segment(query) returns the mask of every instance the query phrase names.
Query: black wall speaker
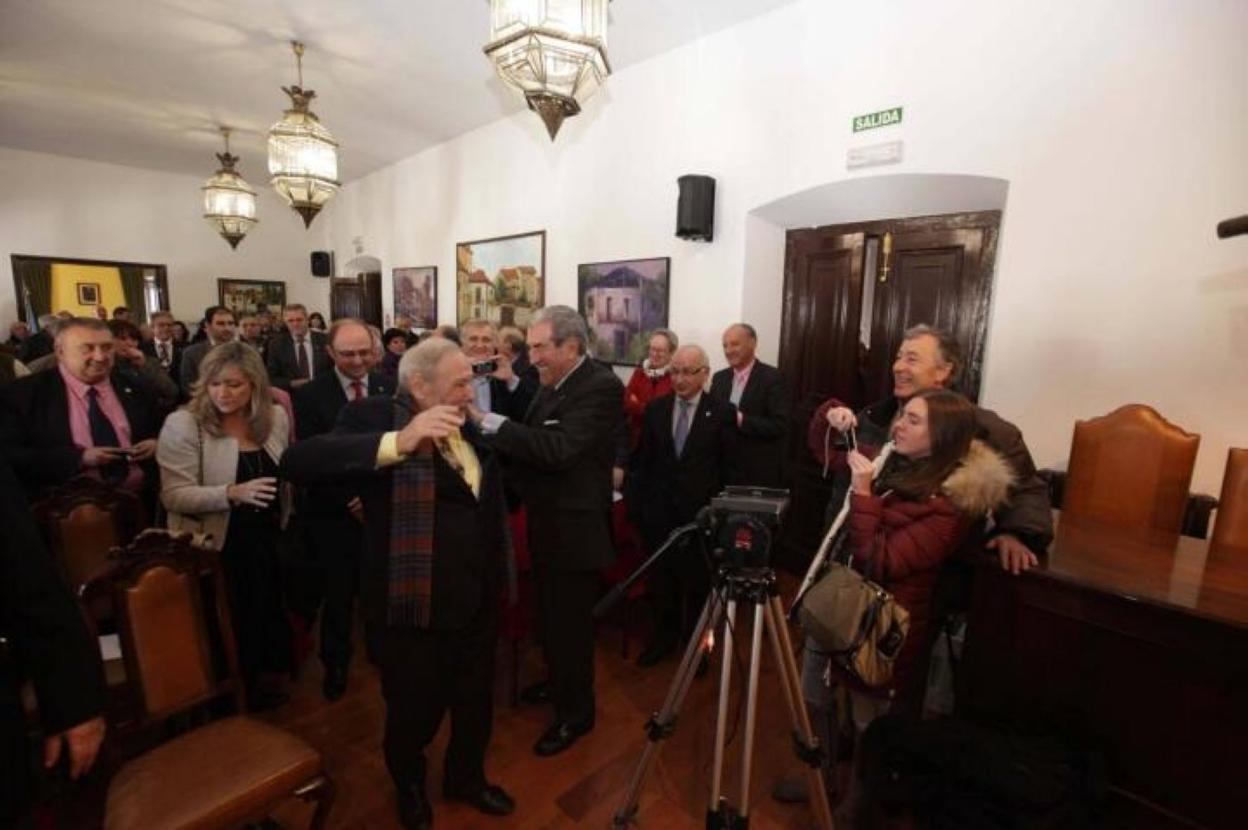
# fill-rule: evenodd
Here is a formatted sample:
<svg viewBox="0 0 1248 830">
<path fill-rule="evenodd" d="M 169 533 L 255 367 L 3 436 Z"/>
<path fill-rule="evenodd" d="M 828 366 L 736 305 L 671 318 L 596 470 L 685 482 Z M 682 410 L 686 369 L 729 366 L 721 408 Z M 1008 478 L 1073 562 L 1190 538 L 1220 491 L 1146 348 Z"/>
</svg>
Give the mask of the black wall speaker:
<svg viewBox="0 0 1248 830">
<path fill-rule="evenodd" d="M 333 259 L 332 252 L 326 251 L 312 251 L 310 258 L 311 275 L 318 277 L 328 277 L 332 276 L 333 266 Z"/>
<path fill-rule="evenodd" d="M 679 193 L 676 234 L 678 238 L 711 242 L 713 238 L 715 179 L 704 175 L 685 175 L 678 178 Z"/>
</svg>

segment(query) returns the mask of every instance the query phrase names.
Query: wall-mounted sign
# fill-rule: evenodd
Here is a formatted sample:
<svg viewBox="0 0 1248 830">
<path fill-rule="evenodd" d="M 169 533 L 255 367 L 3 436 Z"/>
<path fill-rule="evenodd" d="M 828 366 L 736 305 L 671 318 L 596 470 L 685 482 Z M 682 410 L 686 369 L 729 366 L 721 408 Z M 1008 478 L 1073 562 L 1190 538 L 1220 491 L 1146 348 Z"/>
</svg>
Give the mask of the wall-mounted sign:
<svg viewBox="0 0 1248 830">
<path fill-rule="evenodd" d="M 851 170 L 883 165 L 900 163 L 903 159 L 904 153 L 904 145 L 901 140 L 860 147 L 850 148 L 847 153 L 847 169 Z"/>
<path fill-rule="evenodd" d="M 901 124 L 903 113 L 903 108 L 899 106 L 864 115 L 857 116 L 852 119 L 852 131 L 857 132 Z"/>
</svg>

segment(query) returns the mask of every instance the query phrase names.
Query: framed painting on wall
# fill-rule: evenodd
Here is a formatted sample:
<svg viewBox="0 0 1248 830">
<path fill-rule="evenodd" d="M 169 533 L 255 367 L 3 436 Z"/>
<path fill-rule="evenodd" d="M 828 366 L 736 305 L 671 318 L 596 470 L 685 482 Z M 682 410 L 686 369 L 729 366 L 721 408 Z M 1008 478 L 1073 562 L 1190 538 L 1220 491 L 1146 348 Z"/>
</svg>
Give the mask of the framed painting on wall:
<svg viewBox="0 0 1248 830">
<path fill-rule="evenodd" d="M 527 328 L 535 311 L 544 304 L 545 230 L 535 232 L 460 243 L 456 244 L 456 325 L 471 319 L 486 319 L 500 326 L 509 325 Z"/>
<path fill-rule="evenodd" d="M 588 322 L 592 354 L 598 359 L 615 364 L 638 365 L 646 355 L 650 336 L 654 330 L 668 326 L 670 286 L 670 257 L 581 264 L 578 268 L 578 309 Z"/>
<path fill-rule="evenodd" d="M 100 285 L 97 283 L 80 282 L 76 284 L 77 300 L 79 306 L 95 306 L 99 304 L 100 290 Z"/>
<path fill-rule="evenodd" d="M 437 270 L 436 266 L 397 268 L 393 269 L 393 312 L 396 325 L 400 316 L 406 316 L 411 322 L 412 326 L 423 329 L 431 329 L 437 327 L 437 308 L 436 304 Z"/>
<path fill-rule="evenodd" d="M 279 314 L 286 301 L 286 287 L 284 281 L 241 280 L 233 279 L 218 279 L 219 304 L 232 311 L 235 315 L 252 314 L 265 310 L 270 310 Z"/>
</svg>

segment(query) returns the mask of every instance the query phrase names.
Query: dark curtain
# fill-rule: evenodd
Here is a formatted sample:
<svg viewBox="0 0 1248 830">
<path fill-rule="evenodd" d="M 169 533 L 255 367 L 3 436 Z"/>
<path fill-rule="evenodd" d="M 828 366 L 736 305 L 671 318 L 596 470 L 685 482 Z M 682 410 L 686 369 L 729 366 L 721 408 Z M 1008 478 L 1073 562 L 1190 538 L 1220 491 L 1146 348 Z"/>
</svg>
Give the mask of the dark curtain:
<svg viewBox="0 0 1248 830">
<path fill-rule="evenodd" d="M 37 326 L 37 320 L 40 315 L 51 313 L 51 296 L 52 292 L 51 277 L 51 262 L 44 260 L 18 258 L 14 260 L 19 282 L 25 295 L 24 307 L 34 317 L 29 321 L 33 331 Z"/>
<path fill-rule="evenodd" d="M 131 313 L 131 320 L 137 325 L 147 321 L 147 316 L 145 298 L 143 268 L 123 265 L 118 267 L 120 274 L 121 282 L 126 304 Z"/>
</svg>

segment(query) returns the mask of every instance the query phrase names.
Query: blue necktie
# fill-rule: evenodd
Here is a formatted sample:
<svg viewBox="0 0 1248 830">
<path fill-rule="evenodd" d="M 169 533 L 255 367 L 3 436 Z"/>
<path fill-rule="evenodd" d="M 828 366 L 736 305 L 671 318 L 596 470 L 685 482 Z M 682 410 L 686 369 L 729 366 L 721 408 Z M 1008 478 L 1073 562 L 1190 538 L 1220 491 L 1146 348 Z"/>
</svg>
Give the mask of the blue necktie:
<svg viewBox="0 0 1248 830">
<path fill-rule="evenodd" d="M 98 399 L 99 391 L 93 386 L 87 389 L 89 427 L 93 446 L 98 447 L 119 447 L 120 442 L 114 427 L 102 410 Z M 128 464 L 122 460 L 104 466 L 101 470 L 102 477 L 108 481 L 119 482 L 127 476 Z"/>
<path fill-rule="evenodd" d="M 674 439 L 676 454 L 678 458 L 680 457 L 687 439 L 689 431 L 689 409 L 690 405 L 688 401 L 679 398 L 677 402 L 680 408 L 675 427 L 674 434 Z"/>
</svg>

